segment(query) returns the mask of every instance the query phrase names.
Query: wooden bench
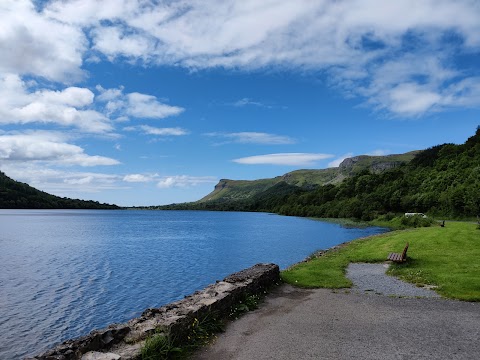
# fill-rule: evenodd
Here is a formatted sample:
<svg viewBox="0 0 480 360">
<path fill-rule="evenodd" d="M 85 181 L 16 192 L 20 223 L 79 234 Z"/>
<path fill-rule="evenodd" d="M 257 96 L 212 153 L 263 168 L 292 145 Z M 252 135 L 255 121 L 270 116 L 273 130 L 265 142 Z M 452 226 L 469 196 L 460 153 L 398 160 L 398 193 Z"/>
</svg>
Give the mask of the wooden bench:
<svg viewBox="0 0 480 360">
<path fill-rule="evenodd" d="M 394 262 L 405 262 L 407 258 L 406 256 L 409 245 L 409 243 L 406 243 L 406 245 L 402 253 L 390 253 L 387 259 L 388 260 L 390 260 Z"/>
</svg>

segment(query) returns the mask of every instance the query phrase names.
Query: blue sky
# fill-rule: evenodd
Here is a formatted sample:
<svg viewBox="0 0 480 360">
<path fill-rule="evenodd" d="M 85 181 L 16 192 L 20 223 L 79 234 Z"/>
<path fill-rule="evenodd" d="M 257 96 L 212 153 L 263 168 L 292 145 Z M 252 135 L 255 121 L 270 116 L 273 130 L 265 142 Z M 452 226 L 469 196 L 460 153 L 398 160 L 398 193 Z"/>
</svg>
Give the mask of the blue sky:
<svg viewBox="0 0 480 360">
<path fill-rule="evenodd" d="M 480 2 L 457 1 L 309 0 L 230 1 L 76 0 L 51 1 L 3 0 L 0 7 L 0 170 L 15 179 L 56 195 L 127 205 L 153 205 L 197 200 L 211 191 L 220 178 L 253 179 L 277 176 L 296 169 L 336 167 L 344 158 L 357 155 L 402 153 L 447 142 L 463 143 L 480 124 Z"/>
</svg>

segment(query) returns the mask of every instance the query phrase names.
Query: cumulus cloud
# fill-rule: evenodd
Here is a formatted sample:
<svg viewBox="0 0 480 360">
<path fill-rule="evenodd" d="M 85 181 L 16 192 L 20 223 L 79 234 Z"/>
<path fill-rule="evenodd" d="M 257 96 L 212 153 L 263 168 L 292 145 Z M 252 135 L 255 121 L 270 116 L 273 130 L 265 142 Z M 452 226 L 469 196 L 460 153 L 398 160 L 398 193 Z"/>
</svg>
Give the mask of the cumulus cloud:
<svg viewBox="0 0 480 360">
<path fill-rule="evenodd" d="M 75 127 L 85 132 L 98 133 L 108 132 L 114 130 L 111 122 L 106 116 L 99 112 L 89 108 L 93 104 L 94 96 L 91 90 L 85 88 L 73 87 L 69 87 L 62 90 L 54 90 L 42 89 L 38 90 L 30 88 L 28 83 L 22 81 L 18 75 L 11 74 L 3 75 L 0 74 L 0 124 L 28 124 L 33 123 L 58 124 L 62 126 Z"/>
<path fill-rule="evenodd" d="M 157 101 L 156 97 L 149 95 L 137 93 L 131 93 L 127 95 L 128 103 L 127 114 L 139 118 L 164 118 L 170 116 L 177 115 L 184 111 L 184 109 L 179 107 L 163 104 Z"/>
<path fill-rule="evenodd" d="M 0 32 L 0 73 L 9 73 L 40 76 L 50 80 L 70 83 L 84 77 L 84 73 L 81 68 L 83 55 L 88 48 L 88 40 L 82 29 L 60 21 L 55 21 L 36 10 L 32 2 L 28 0 L 3 0 L 0 9 L 0 17 L 2 21 L 2 26 Z"/>
<path fill-rule="evenodd" d="M 278 165 L 299 166 L 311 166 L 315 165 L 318 161 L 327 159 L 333 157 L 333 155 L 317 153 L 279 153 L 275 154 L 270 154 L 253 156 L 236 159 L 232 160 L 235 162 L 241 164 L 257 165 L 258 164 Z"/>
<path fill-rule="evenodd" d="M 120 162 L 111 158 L 95 155 L 91 155 L 85 154 L 84 149 L 78 146 L 64 142 L 62 135 L 57 133 L 43 132 L 33 132 L 25 134 L 0 135 L 0 161 L 3 162 L 7 161 L 12 162 L 24 162 L 39 161 L 59 164 L 84 166 L 115 165 Z"/>
<path fill-rule="evenodd" d="M 350 95 L 359 96 L 376 109 L 402 116 L 413 116 L 459 106 L 478 107 L 480 103 L 476 78 L 480 75 L 462 63 L 452 61 L 455 53 L 470 56 L 480 50 L 480 4 L 470 0 L 438 0 L 386 2 L 382 0 L 346 0 L 298 1 L 272 0 L 268 2 L 225 0 L 163 2 L 132 0 L 79 0 L 34 2 L 27 0 L 3 0 L 0 15 L 3 20 L 0 32 L 0 73 L 40 76 L 52 81 L 75 82 L 83 76 L 83 59 L 138 62 L 144 66 L 160 65 L 181 66 L 191 69 L 223 68 L 239 70 L 266 69 L 287 69 L 297 71 L 326 71 L 332 84 Z M 152 97 L 132 93 L 127 96 L 129 115 L 134 117 L 157 118 L 179 114 L 184 109 L 164 104 Z M 245 98 L 238 101 L 238 106 L 252 105 L 263 106 L 261 102 Z M 119 104 L 112 101 L 109 106 L 113 112 Z"/>
<path fill-rule="evenodd" d="M 465 92 L 446 91 L 446 87 L 458 85 L 472 77 L 468 72 L 457 71 L 451 60 L 452 53 L 478 51 L 480 44 L 480 5 L 470 1 L 421 1 L 407 0 L 393 3 L 380 0 L 317 1 L 303 0 L 294 1 L 274 0 L 268 2 L 224 0 L 168 2 L 162 3 L 127 0 L 115 1 L 76 0 L 72 1 L 47 3 L 43 12 L 36 15 L 46 21 L 55 21 L 65 27 L 89 29 L 93 50 L 111 60 L 126 58 L 130 61 L 138 60 L 145 64 L 177 65 L 197 69 L 220 67 L 238 69 L 285 68 L 297 70 L 327 70 L 331 77 L 331 82 L 349 94 L 364 97 L 374 108 L 387 111 L 400 116 L 412 116 L 455 106 L 480 106 L 480 101 L 476 96 L 472 81 Z M 237 101 L 236 106 L 265 106 L 260 102 L 245 98 Z M 444 39 L 453 34 L 461 40 L 454 43 Z M 445 79 L 438 81 L 438 74 L 448 74 Z M 388 81 L 381 85 L 389 68 Z M 417 73 L 398 71 L 401 67 Z M 79 52 L 85 52 L 84 47 L 78 46 Z M 412 62 L 417 63 L 424 66 L 411 66 Z M 429 67 L 431 61 L 436 61 L 435 66 Z M 139 109 L 139 113 L 150 114 Z"/>
<path fill-rule="evenodd" d="M 123 92 L 123 87 L 110 89 L 105 89 L 98 84 L 96 88 L 99 92 L 98 101 L 105 103 L 105 108 L 108 114 L 120 116 L 125 115 L 137 118 L 144 118 L 159 119 L 177 115 L 183 112 L 185 109 L 177 106 L 173 106 L 162 103 L 154 96 L 136 92 L 125 94 Z"/>
<path fill-rule="evenodd" d="M 204 135 L 216 138 L 226 139 L 227 140 L 220 144 L 231 143 L 252 144 L 273 145 L 279 145 L 292 144 L 296 143 L 296 140 L 290 137 L 260 132 L 241 132 L 229 133 L 215 132 L 206 134 Z"/>
<path fill-rule="evenodd" d="M 160 102 L 154 96 L 138 93 L 123 94 L 123 87 L 111 89 L 106 89 L 97 85 L 98 97 L 90 89 L 78 87 L 67 87 L 60 90 L 55 90 L 38 88 L 37 83 L 23 81 L 17 74 L 0 74 L 0 124 L 15 124 L 19 125 L 36 124 L 59 125 L 65 127 L 72 127 L 86 133 L 112 133 L 114 129 L 114 124 L 110 118 L 115 116 L 116 120 L 128 121 L 129 117 L 154 118 L 163 118 L 181 113 L 184 109 L 179 107 L 167 105 Z M 145 127 L 144 131 L 164 131 L 165 135 L 183 135 L 187 131 L 177 128 L 156 129 Z"/>
</svg>

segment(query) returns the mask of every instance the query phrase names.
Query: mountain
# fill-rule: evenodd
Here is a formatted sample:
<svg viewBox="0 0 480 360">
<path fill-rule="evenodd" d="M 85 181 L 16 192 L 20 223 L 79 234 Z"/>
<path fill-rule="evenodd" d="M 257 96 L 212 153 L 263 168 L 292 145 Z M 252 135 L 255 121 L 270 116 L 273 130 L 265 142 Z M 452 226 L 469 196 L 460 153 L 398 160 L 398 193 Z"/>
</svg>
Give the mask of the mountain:
<svg viewBox="0 0 480 360">
<path fill-rule="evenodd" d="M 65 198 L 58 197 L 36 189 L 27 184 L 16 181 L 10 178 L 0 171 L 0 208 L 5 209 L 119 209 L 117 205 L 104 204 L 94 201 L 88 201 Z"/>
<path fill-rule="evenodd" d="M 279 183 L 284 182 L 290 185 L 308 189 L 329 184 L 339 184 L 346 178 L 361 172 L 367 170 L 373 173 L 378 173 L 406 164 L 412 160 L 420 151 L 413 151 L 403 154 L 398 154 L 383 156 L 373 156 L 363 155 L 345 159 L 338 167 L 324 169 L 298 170 L 290 172 L 281 176 L 269 179 L 251 180 L 237 180 L 221 179 L 215 187 L 213 192 L 198 201 L 198 202 L 244 200 L 252 198 Z"/>
<path fill-rule="evenodd" d="M 392 217 L 396 213 L 419 212 L 438 217 L 449 218 L 473 218 L 480 215 L 480 125 L 474 135 L 463 144 L 444 144 L 435 146 L 425 150 L 404 154 L 381 157 L 361 156 L 344 160 L 338 168 L 319 170 L 299 170 L 271 179 L 248 181 L 221 180 L 212 193 L 195 203 L 175 204 L 156 208 L 237 211 L 261 211 L 296 216 L 342 218 L 353 218 L 365 220 L 371 220 L 380 216 Z"/>
</svg>

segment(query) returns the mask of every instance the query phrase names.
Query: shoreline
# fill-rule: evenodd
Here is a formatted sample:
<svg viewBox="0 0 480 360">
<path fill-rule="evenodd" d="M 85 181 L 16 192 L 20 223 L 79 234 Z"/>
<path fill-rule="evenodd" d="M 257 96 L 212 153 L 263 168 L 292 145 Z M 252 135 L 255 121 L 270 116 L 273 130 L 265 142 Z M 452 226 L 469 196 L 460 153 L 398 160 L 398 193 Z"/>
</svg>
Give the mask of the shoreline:
<svg viewBox="0 0 480 360">
<path fill-rule="evenodd" d="M 191 329 L 199 318 L 215 315 L 224 318 L 228 317 L 234 306 L 248 296 L 264 294 L 268 289 L 280 283 L 279 268 L 277 264 L 257 264 L 251 267 L 227 276 L 223 281 L 219 281 L 189 295 L 182 300 L 167 304 L 159 308 L 146 309 L 141 316 L 120 324 L 112 324 L 103 329 L 93 331 L 89 334 L 75 339 L 68 340 L 41 354 L 25 358 L 25 360 L 52 360 L 56 359 L 69 360 L 77 360 L 100 359 L 104 356 L 109 359 L 133 360 L 138 359 L 148 338 L 159 332 L 180 341 L 188 341 Z"/>
</svg>

